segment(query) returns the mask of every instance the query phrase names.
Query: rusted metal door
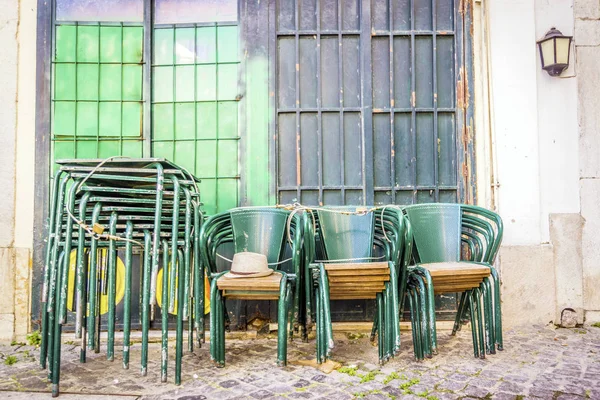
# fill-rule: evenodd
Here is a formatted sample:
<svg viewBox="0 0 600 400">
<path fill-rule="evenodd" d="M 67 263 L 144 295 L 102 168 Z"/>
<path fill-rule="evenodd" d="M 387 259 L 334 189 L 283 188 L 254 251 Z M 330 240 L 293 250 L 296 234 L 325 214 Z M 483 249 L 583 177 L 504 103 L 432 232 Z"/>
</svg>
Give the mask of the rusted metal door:
<svg viewBox="0 0 600 400">
<path fill-rule="evenodd" d="M 277 201 L 283 203 L 297 201 L 309 205 L 408 204 L 426 202 L 468 202 L 473 200 L 472 145 L 468 139 L 473 130 L 466 122 L 469 115 L 468 96 L 471 56 L 470 47 L 471 3 L 451 0 L 276 0 L 274 36 L 276 44 L 274 89 L 276 114 L 274 139 Z M 369 313 L 365 302 L 345 302 L 334 309 L 338 319 L 364 319 Z M 441 310 L 454 310 L 455 299 L 440 299 Z"/>
</svg>

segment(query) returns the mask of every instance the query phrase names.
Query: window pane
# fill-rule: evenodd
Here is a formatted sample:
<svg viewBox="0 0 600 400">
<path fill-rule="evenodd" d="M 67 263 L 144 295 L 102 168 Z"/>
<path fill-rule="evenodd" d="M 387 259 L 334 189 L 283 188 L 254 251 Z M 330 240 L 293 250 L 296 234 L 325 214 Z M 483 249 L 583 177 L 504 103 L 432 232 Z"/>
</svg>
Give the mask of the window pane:
<svg viewBox="0 0 600 400">
<path fill-rule="evenodd" d="M 100 1 L 94 0 L 56 0 L 56 19 L 59 21 L 83 21 L 106 22 L 110 21 L 121 22 L 139 22 L 143 21 L 143 0 L 104 0 Z"/>
<path fill-rule="evenodd" d="M 170 23 L 195 23 L 212 22 L 237 21 L 237 0 L 154 0 L 155 12 L 155 23 L 159 24 Z"/>
</svg>

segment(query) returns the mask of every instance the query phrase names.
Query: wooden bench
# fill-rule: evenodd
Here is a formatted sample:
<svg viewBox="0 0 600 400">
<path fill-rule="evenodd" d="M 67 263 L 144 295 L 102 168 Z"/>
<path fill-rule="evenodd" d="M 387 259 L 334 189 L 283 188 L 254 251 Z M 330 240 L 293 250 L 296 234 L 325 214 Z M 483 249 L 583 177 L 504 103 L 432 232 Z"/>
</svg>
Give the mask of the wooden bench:
<svg viewBox="0 0 600 400">
<path fill-rule="evenodd" d="M 373 262 L 371 263 L 335 263 L 323 264 L 329 278 L 330 300 L 369 299 L 375 299 L 377 294 L 381 292 L 385 289 L 385 282 L 390 281 L 390 274 L 389 267 L 387 262 Z"/>
<path fill-rule="evenodd" d="M 217 286 L 219 290 L 223 290 L 223 296 L 230 299 L 243 300 L 279 300 L 280 285 L 282 274 L 275 271 L 270 275 L 263 277 L 239 278 L 230 278 L 223 276 L 217 280 Z"/>
<path fill-rule="evenodd" d="M 464 262 L 442 262 L 440 263 L 434 263 L 418 264 L 422 267 L 428 270 L 431 276 L 435 294 L 456 292 L 460 292 L 478 287 L 486 277 L 490 276 L 491 273 L 489 268 L 485 266 L 477 264 Z"/>
</svg>

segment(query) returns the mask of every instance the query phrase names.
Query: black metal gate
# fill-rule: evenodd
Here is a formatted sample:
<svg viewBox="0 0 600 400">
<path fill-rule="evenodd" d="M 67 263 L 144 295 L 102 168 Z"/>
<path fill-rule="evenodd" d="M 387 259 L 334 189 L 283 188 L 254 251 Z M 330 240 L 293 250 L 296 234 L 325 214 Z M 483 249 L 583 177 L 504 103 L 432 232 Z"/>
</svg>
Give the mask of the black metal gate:
<svg viewBox="0 0 600 400">
<path fill-rule="evenodd" d="M 407 204 L 425 202 L 473 202 L 472 149 L 472 123 L 467 123 L 470 96 L 467 76 L 472 76 L 470 43 L 471 3 L 451 0 L 275 0 L 275 77 L 273 81 L 276 116 L 274 137 L 277 202 L 284 203 L 296 201 L 309 205 Z M 365 302 L 345 302 L 334 308 L 338 319 L 364 319 L 370 313 Z M 439 300 L 442 310 L 453 311 L 456 300 L 452 297 Z"/>
</svg>

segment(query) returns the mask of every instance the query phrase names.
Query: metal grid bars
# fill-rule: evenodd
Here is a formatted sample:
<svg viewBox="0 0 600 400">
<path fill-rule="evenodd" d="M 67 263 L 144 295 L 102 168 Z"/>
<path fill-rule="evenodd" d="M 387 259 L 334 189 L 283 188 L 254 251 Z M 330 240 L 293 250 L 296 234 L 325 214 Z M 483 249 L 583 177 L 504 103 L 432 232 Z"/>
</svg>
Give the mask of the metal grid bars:
<svg viewBox="0 0 600 400">
<path fill-rule="evenodd" d="M 426 202 L 456 202 L 467 188 L 458 173 L 459 167 L 472 152 L 457 140 L 457 132 L 462 132 L 465 119 L 458 96 L 464 92 L 465 76 L 459 73 L 465 64 L 464 45 L 464 18 L 455 0 L 297 0 L 293 2 L 279 0 L 276 4 L 276 111 L 275 143 L 277 162 L 277 201 L 284 203 L 296 200 L 306 204 L 408 204 Z"/>
<path fill-rule="evenodd" d="M 153 78 L 152 112 L 153 124 L 152 151 L 154 157 L 165 157 L 185 167 L 201 179 L 201 189 L 207 212 L 211 214 L 237 206 L 239 173 L 238 152 L 239 137 L 238 128 L 238 71 L 239 67 L 238 42 L 238 26 L 234 23 L 162 25 L 155 26 L 152 70 Z"/>
<path fill-rule="evenodd" d="M 403 0 L 388 1 L 374 0 L 372 8 L 372 53 L 374 175 L 375 204 L 406 204 L 426 202 L 457 202 L 456 87 L 457 83 L 456 70 L 457 60 L 455 46 L 458 39 L 455 30 L 456 12 L 454 0 L 431 0 L 427 1 Z"/>
<path fill-rule="evenodd" d="M 138 24 L 112 23 L 65 23 L 55 25 L 55 51 L 53 55 L 52 124 L 53 159 L 70 158 L 103 158 L 116 155 L 142 157 L 142 120 L 143 112 L 142 89 L 142 67 L 144 62 L 142 48 L 143 27 Z"/>
<path fill-rule="evenodd" d="M 361 19 L 359 2 L 355 0 L 300 0 L 292 2 L 281 0 L 276 3 L 276 39 L 277 43 L 276 66 L 276 115 L 277 199 L 281 204 L 296 200 L 306 204 L 362 204 L 365 200 L 364 172 L 365 168 L 364 145 L 364 135 L 361 129 L 362 107 L 361 82 L 363 78 L 360 52 Z"/>
</svg>

